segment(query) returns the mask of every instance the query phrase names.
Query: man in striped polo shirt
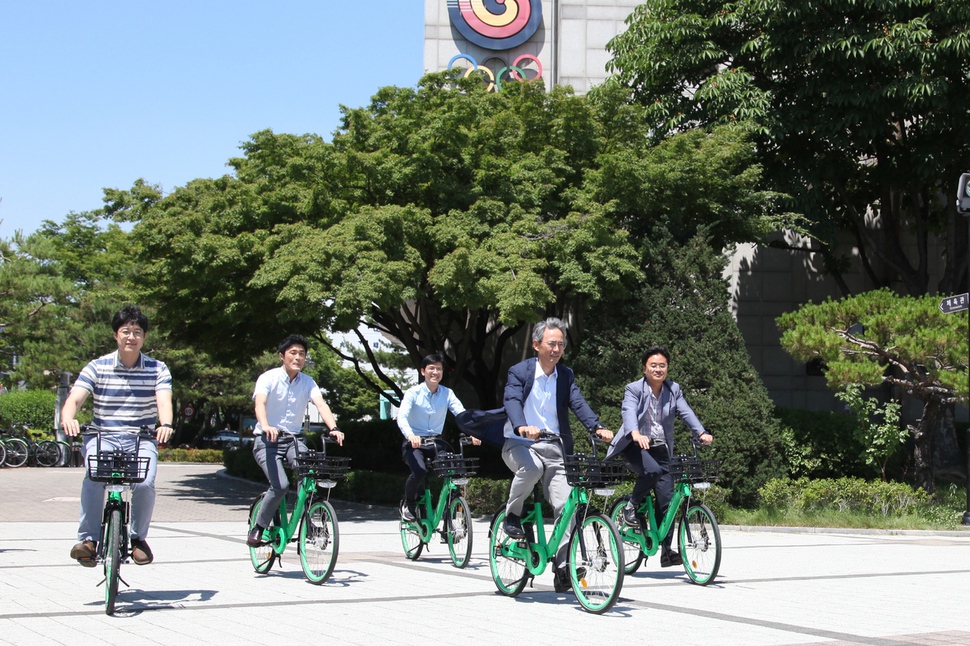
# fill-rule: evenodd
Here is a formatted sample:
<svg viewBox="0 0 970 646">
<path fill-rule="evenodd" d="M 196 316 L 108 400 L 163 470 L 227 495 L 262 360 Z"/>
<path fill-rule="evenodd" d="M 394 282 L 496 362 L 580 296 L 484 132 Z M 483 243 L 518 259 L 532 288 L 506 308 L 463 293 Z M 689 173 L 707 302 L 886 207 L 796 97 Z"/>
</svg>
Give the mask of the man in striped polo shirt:
<svg viewBox="0 0 970 646">
<path fill-rule="evenodd" d="M 76 436 L 81 430 L 75 416 L 89 394 L 93 395 L 93 425 L 102 430 L 102 449 L 107 442 L 111 448 L 133 451 L 138 433 L 142 426 L 156 427 L 156 441 L 166 443 L 173 433 L 172 378 L 166 364 L 145 355 L 141 351 L 149 325 L 147 317 L 135 306 L 126 306 L 116 313 L 112 321 L 117 350 L 92 361 L 81 371 L 62 409 L 62 426 L 67 436 Z M 148 475 L 144 482 L 133 485 L 131 501 L 131 558 L 137 565 L 152 563 L 153 555 L 146 541 L 155 501 L 154 483 L 157 465 L 157 442 L 143 440 L 139 445 L 139 456 L 149 458 Z M 104 486 L 85 477 L 82 484 L 78 542 L 71 550 L 70 556 L 86 567 L 94 567 L 104 501 Z M 88 453 L 97 450 L 97 436 L 90 436 L 84 442 L 85 464 Z"/>
</svg>

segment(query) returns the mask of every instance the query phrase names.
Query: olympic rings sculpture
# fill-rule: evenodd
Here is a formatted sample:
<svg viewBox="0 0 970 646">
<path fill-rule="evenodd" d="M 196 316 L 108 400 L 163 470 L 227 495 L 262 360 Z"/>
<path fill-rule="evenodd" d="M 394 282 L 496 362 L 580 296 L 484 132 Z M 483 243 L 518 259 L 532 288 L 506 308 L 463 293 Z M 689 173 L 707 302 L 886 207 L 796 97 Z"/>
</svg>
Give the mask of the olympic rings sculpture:
<svg viewBox="0 0 970 646">
<path fill-rule="evenodd" d="M 535 79 L 542 78 L 543 66 L 537 57 L 529 54 L 523 54 L 517 57 L 510 66 L 504 65 L 505 61 L 498 57 L 489 58 L 485 62 L 496 59 L 504 64 L 496 73 L 484 65 L 479 65 L 473 56 L 466 54 L 457 54 L 450 59 L 447 69 L 451 70 L 457 61 L 463 59 L 471 63 L 472 67 L 468 68 L 463 75 L 466 78 L 477 72 L 483 73 L 489 80 L 487 91 L 500 91 L 504 74 L 509 74 L 514 81 L 521 81 L 526 79 L 525 72 L 519 64 L 523 61 L 529 61 L 534 62 L 538 69 Z"/>
<path fill-rule="evenodd" d="M 447 0 L 447 6 L 451 23 L 466 40 L 482 48 L 493 50 L 506 50 L 514 48 L 528 41 L 537 32 L 542 20 L 541 0 Z"/>
</svg>

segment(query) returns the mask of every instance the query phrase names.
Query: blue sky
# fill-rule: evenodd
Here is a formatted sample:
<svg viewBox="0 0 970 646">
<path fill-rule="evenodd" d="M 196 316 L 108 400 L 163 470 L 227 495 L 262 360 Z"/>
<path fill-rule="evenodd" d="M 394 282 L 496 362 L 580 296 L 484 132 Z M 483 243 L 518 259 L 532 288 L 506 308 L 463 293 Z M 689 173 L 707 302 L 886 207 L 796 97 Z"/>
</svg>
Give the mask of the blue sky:
<svg viewBox="0 0 970 646">
<path fill-rule="evenodd" d="M 313 132 L 328 138 L 338 125 L 339 105 L 364 106 L 380 86 L 415 86 L 423 71 L 423 3 L 412 0 L 164 0 L 146 1 L 8 0 L 0 4 L 0 238 L 10 238 L 16 229 L 32 233 L 46 218 L 59 223 L 66 214 L 100 208 L 103 187 L 128 188 L 138 177 L 169 191 L 197 177 L 216 177 L 227 173 L 226 160 L 239 155 L 238 144 L 261 129 L 299 134 Z"/>
</svg>

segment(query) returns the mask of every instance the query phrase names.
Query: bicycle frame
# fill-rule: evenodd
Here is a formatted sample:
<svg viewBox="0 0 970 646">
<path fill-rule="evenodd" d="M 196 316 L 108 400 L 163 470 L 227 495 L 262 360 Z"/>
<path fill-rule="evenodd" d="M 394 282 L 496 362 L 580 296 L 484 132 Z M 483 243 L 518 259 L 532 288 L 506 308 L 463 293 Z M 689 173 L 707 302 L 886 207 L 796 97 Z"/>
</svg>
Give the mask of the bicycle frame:
<svg viewBox="0 0 970 646">
<path fill-rule="evenodd" d="M 526 539 L 517 541 L 511 539 L 502 546 L 503 555 L 524 560 L 529 572 L 533 577 L 543 575 L 549 563 L 553 561 L 571 523 L 574 518 L 580 523 L 590 500 L 584 488 L 572 487 L 560 516 L 553 526 L 551 533 L 547 541 L 539 494 L 540 484 L 533 489 L 533 505 L 531 510 L 522 517 L 521 522 L 526 534 Z M 580 535 L 582 554 L 586 555 L 585 541 Z M 536 535 L 530 535 L 534 530 Z"/>
<path fill-rule="evenodd" d="M 417 502 L 417 506 L 426 513 L 419 515 L 416 521 L 409 523 L 415 527 L 423 543 L 428 543 L 442 520 L 447 520 L 446 509 L 453 493 L 459 489 L 452 479 L 445 477 L 439 492 L 436 503 L 432 506 L 433 497 L 430 488 L 426 488 L 424 492 Z"/>
<path fill-rule="evenodd" d="M 655 510 L 655 495 L 652 490 L 637 509 L 638 513 L 644 515 L 648 521 L 648 526 L 643 528 L 617 527 L 624 541 L 639 543 L 642 552 L 647 556 L 653 556 L 659 551 L 663 538 L 667 536 L 677 519 L 678 515 L 683 516 L 686 510 L 685 500 L 689 502 L 692 492 L 690 483 L 678 480 L 674 485 L 674 492 L 666 513 L 658 528 Z"/>
</svg>

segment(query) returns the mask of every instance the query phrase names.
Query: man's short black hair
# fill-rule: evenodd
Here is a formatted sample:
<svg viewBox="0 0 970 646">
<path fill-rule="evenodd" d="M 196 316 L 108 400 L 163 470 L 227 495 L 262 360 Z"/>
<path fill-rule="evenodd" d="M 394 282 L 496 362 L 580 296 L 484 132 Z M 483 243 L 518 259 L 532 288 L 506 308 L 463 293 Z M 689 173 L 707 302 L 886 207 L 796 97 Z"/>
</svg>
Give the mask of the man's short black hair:
<svg viewBox="0 0 970 646">
<path fill-rule="evenodd" d="M 433 353 L 424 357 L 420 365 L 420 370 L 424 370 L 426 367 L 435 363 L 441 363 L 443 368 L 445 365 L 445 358 L 442 354 L 438 353 Z"/>
<path fill-rule="evenodd" d="M 645 366 L 648 359 L 652 356 L 659 354 L 664 356 L 669 366 L 670 360 L 670 353 L 664 346 L 654 346 L 647 349 L 642 356 L 641 361 L 641 367 Z"/>
<path fill-rule="evenodd" d="M 112 320 L 112 327 L 115 334 L 124 325 L 133 323 L 138 325 L 146 334 L 149 329 L 149 322 L 147 316 L 143 314 L 138 306 L 132 305 L 126 305 L 115 314 Z"/>
<path fill-rule="evenodd" d="M 278 346 L 278 350 L 280 354 L 285 354 L 289 347 L 296 345 L 302 346 L 305 352 L 308 352 L 308 347 L 307 340 L 302 335 L 292 334 L 282 340 Z"/>
</svg>

